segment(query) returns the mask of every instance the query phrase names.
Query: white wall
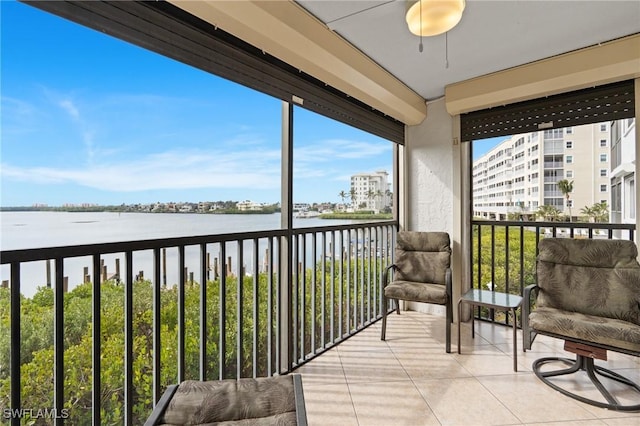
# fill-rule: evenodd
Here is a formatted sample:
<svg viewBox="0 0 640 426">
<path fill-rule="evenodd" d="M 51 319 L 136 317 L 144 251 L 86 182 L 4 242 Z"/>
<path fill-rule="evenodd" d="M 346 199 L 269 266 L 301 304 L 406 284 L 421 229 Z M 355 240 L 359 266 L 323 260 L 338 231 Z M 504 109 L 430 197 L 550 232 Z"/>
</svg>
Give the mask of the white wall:
<svg viewBox="0 0 640 426">
<path fill-rule="evenodd" d="M 454 188 L 454 167 L 453 118 L 446 112 L 444 99 L 429 103 L 427 110 L 427 118 L 419 125 L 407 127 L 404 162 L 408 183 L 405 189 L 406 211 L 406 220 L 405 229 L 413 231 L 446 231 L 454 240 L 454 197 L 457 192 Z M 411 302 L 406 307 L 411 310 L 444 314 L 444 307 Z"/>
<path fill-rule="evenodd" d="M 407 139 L 405 147 L 405 165 L 409 183 L 406 189 L 407 213 L 406 229 L 416 231 L 445 231 L 452 234 L 453 228 L 453 174 L 452 117 L 446 112 L 444 99 L 429 104 L 426 119 L 419 125 L 407 127 Z"/>
</svg>

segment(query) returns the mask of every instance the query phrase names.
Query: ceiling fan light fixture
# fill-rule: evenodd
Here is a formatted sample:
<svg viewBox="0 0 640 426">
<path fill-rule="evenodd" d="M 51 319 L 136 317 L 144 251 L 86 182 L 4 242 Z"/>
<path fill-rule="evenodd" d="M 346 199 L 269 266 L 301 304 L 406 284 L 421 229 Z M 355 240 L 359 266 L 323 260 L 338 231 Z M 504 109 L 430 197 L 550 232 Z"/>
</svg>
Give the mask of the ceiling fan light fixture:
<svg viewBox="0 0 640 426">
<path fill-rule="evenodd" d="M 409 0 L 407 3 L 406 19 L 410 32 L 418 36 L 435 36 L 447 32 L 458 24 L 461 19 L 465 6 L 465 0 Z"/>
</svg>

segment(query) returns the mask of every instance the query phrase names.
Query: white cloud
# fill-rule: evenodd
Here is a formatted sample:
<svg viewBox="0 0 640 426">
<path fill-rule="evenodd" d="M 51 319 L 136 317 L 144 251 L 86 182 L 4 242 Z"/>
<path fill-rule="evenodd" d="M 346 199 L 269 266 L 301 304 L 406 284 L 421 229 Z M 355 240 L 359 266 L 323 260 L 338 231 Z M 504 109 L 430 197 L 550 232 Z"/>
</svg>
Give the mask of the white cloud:
<svg viewBox="0 0 640 426">
<path fill-rule="evenodd" d="M 67 99 L 59 101 L 59 106 L 63 109 L 70 115 L 72 119 L 77 120 L 79 120 L 80 116 L 79 110 L 78 109 L 75 104 L 71 100 Z"/>
<path fill-rule="evenodd" d="M 330 139 L 295 149 L 295 162 L 323 162 L 327 161 L 363 159 L 372 157 L 391 151 L 391 143 L 369 142 L 358 141 L 342 139 Z"/>
<path fill-rule="evenodd" d="M 15 166 L 31 160 L 14 158 L 1 165 L 0 178 L 16 182 L 58 185 L 71 185 L 116 193 L 143 191 L 181 190 L 208 188 L 257 190 L 278 189 L 281 185 L 281 156 L 279 135 L 274 136 L 257 124 L 249 125 L 227 121 L 221 123 L 196 121 L 197 126 L 190 126 L 191 115 L 177 114 L 188 102 L 190 109 L 194 100 L 145 94 L 137 95 L 117 94 L 91 101 L 73 93 L 60 93 L 44 89 L 49 106 L 55 105 L 58 112 L 53 122 L 65 124 L 60 131 L 42 133 L 34 146 L 52 138 L 42 152 L 51 152 L 47 165 Z M 296 190 L 301 190 L 304 184 L 317 186 L 319 182 L 334 183 L 338 174 L 340 181 L 349 184 L 348 172 L 363 172 L 362 167 L 378 156 L 390 158 L 392 144 L 385 141 L 363 141 L 337 138 L 313 141 L 312 145 L 296 144 L 294 155 Z M 28 105 L 15 102 L 14 109 L 28 113 Z M 62 111 L 72 126 L 60 119 Z M 64 147 L 67 151 L 55 151 L 54 146 Z M 66 163 L 58 163 L 62 157 Z M 191 148 L 198 145 L 203 148 Z"/>
<path fill-rule="evenodd" d="M 333 177 L 333 180 L 339 182 L 344 182 L 348 184 L 350 184 L 351 180 L 351 175 L 341 175 Z"/>
<path fill-rule="evenodd" d="M 48 167 L 21 168 L 2 163 L 1 178 L 41 184 L 73 184 L 113 192 L 125 192 L 174 189 L 218 188 L 244 188 L 259 189 L 280 188 L 280 166 L 273 158 L 280 159 L 276 153 L 268 151 L 237 152 L 229 153 L 210 151 L 176 151 L 148 155 L 140 159 L 115 163 L 96 163 L 90 167 L 65 169 Z"/>
<path fill-rule="evenodd" d="M 313 179 L 318 180 L 326 178 L 332 176 L 336 171 L 332 169 L 324 169 L 309 167 L 294 167 L 294 179 Z"/>
<path fill-rule="evenodd" d="M 3 96 L 1 98 L 0 110 L 2 115 L 2 131 L 3 137 L 7 135 L 21 135 L 34 132 L 40 125 L 43 120 L 42 114 L 35 105 L 25 100 Z"/>
<path fill-rule="evenodd" d="M 342 182 L 346 184 L 350 184 L 350 175 L 345 174 L 364 172 L 371 168 L 368 162 L 381 155 L 388 155 L 390 166 L 391 162 L 391 143 L 379 142 L 367 142 L 343 139 L 330 139 L 317 142 L 312 145 L 297 147 L 294 152 L 294 180 L 309 179 L 320 181 Z"/>
</svg>

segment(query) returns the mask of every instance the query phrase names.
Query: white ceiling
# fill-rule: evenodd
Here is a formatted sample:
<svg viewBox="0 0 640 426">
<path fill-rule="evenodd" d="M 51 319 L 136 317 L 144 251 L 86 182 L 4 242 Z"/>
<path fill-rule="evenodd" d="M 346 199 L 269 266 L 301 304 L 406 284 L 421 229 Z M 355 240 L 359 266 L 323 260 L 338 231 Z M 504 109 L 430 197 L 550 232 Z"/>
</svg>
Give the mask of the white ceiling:
<svg viewBox="0 0 640 426">
<path fill-rule="evenodd" d="M 594 1 L 590 0 L 505 0 L 501 1 L 481 0 L 468 0 L 461 22 L 445 36 L 425 37 L 423 41 L 424 51 L 419 53 L 419 37 L 410 34 L 404 19 L 406 5 L 404 0 L 295 0 L 304 8 L 424 98 L 430 100 L 443 96 L 446 85 L 622 37 L 640 32 L 640 0 L 623 1 L 619 0 Z"/>
</svg>

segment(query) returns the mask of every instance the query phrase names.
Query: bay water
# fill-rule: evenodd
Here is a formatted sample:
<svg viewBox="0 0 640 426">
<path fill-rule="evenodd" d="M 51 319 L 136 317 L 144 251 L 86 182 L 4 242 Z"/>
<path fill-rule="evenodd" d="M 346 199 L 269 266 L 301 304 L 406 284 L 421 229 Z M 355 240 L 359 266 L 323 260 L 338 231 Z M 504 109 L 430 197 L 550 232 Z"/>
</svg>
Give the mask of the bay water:
<svg viewBox="0 0 640 426">
<path fill-rule="evenodd" d="M 0 250 L 8 250 L 79 245 L 216 234 L 280 229 L 280 214 L 236 214 L 155 213 L 75 212 L 0 212 Z M 31 298 L 38 288 L 47 284 L 46 261 L 23 263 L 21 271 L 21 294 Z M 88 267 L 91 274 L 91 257 L 66 258 L 64 265 L 64 275 L 69 277 L 70 289 L 83 281 L 84 268 Z M 143 270 L 145 278 L 152 278 L 153 260 L 152 251 L 134 252 L 133 261 L 134 275 Z M 359 222 L 351 220 L 331 220 L 315 218 L 294 219 L 294 227 L 306 227 L 329 226 Z M 176 247 L 167 251 L 167 283 L 176 283 L 179 276 Z M 199 247 L 187 247 L 185 251 L 185 266 L 195 273 L 195 280 L 199 281 Z M 115 259 L 120 258 L 121 269 L 124 273 L 124 256 L 120 254 L 102 255 L 109 273 L 115 272 Z M 0 280 L 10 280 L 10 265 L 0 265 Z M 228 250 L 227 256 L 234 256 L 235 250 Z M 217 255 L 214 251 L 211 255 L 212 262 Z M 52 280 L 56 276 L 52 266 Z M 262 253 L 266 246 L 259 249 Z"/>
</svg>

